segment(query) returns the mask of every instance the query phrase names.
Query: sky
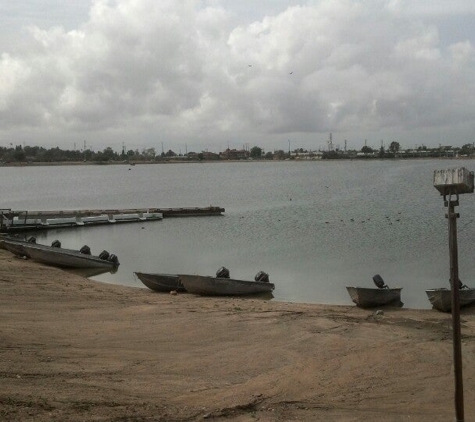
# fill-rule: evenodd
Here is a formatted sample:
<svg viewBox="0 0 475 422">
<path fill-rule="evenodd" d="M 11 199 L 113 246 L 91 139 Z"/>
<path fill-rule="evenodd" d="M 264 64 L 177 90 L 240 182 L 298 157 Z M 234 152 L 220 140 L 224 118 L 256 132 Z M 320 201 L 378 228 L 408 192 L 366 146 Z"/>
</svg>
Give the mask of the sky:
<svg viewBox="0 0 475 422">
<path fill-rule="evenodd" d="M 398 141 L 402 148 L 457 146 L 475 142 L 475 1 L 465 0 L 170 0 L 0 0 L 0 146 L 20 145 L 101 150 L 109 146 L 116 151 L 155 148 L 157 152 L 172 150 L 178 153 L 261 147 L 266 151 L 292 148 L 327 149 L 331 133 L 334 148 L 360 149 L 365 145 L 375 148 Z"/>
</svg>

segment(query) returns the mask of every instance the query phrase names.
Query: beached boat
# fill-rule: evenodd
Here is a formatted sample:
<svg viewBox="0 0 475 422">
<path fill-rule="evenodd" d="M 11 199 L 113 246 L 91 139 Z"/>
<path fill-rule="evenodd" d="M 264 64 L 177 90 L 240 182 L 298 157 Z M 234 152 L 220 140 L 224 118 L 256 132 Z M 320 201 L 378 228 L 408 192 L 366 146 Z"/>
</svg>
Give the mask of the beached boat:
<svg viewBox="0 0 475 422">
<path fill-rule="evenodd" d="M 23 246 L 25 244 L 35 244 L 36 238 L 32 237 L 28 240 L 23 239 L 9 236 L 4 236 L 1 240 L 2 247 L 15 255 L 19 257 L 25 257 L 30 258 L 26 250 Z"/>
<path fill-rule="evenodd" d="M 174 274 L 148 273 L 133 272 L 145 286 L 152 290 L 159 292 L 170 292 L 172 291 L 183 292 L 186 290 L 182 284 L 178 275 Z"/>
<path fill-rule="evenodd" d="M 27 254 L 32 260 L 50 265 L 67 268 L 112 268 L 117 267 L 119 264 L 116 255 L 100 254 L 104 257 L 90 255 L 76 251 L 60 248 L 41 245 L 24 243 L 23 246 Z"/>
<path fill-rule="evenodd" d="M 209 276 L 191 275 L 179 275 L 181 281 L 187 292 L 200 295 L 233 296 L 260 294 L 272 292 L 275 288 L 274 284 L 269 282 L 237 280 L 229 278 L 217 278 Z"/>
<path fill-rule="evenodd" d="M 426 289 L 426 293 L 430 302 L 435 309 L 445 312 L 451 312 L 452 306 L 451 299 L 452 301 L 452 296 L 451 289 L 444 288 Z M 464 307 L 469 306 L 475 303 L 475 289 L 466 287 L 459 289 L 459 299 L 460 307 Z"/>
<path fill-rule="evenodd" d="M 373 280 L 377 287 L 375 288 L 353 287 L 346 287 L 351 299 L 358 307 L 365 308 L 369 308 L 383 306 L 393 306 L 400 307 L 404 304 L 401 301 L 401 292 L 402 288 L 390 288 L 384 284 L 383 279 L 378 275 L 374 275 Z"/>
<path fill-rule="evenodd" d="M 27 253 L 23 246 L 23 242 L 20 242 L 12 240 L 3 240 L 2 243 L 3 247 L 10 252 L 15 255 L 19 257 L 23 257 L 24 256 L 28 257 Z"/>
<path fill-rule="evenodd" d="M 0 242 L 5 249 L 16 255 L 21 257 L 25 257 L 30 258 L 27 249 L 23 246 L 33 245 L 38 248 L 48 249 L 55 248 L 61 248 L 61 243 L 57 240 L 53 241 L 51 246 L 36 243 L 36 238 L 33 236 L 28 239 L 29 240 L 13 237 L 4 237 Z M 86 245 L 79 251 L 81 252 L 90 254 L 90 248 Z M 60 249 L 64 251 L 75 252 L 79 252 L 71 249 L 64 249 Z"/>
<path fill-rule="evenodd" d="M 346 287 L 352 301 L 358 306 L 364 308 L 368 308 L 389 305 L 400 307 L 402 304 L 400 297 L 402 288 L 392 288 L 384 289 L 355 287 Z"/>
</svg>

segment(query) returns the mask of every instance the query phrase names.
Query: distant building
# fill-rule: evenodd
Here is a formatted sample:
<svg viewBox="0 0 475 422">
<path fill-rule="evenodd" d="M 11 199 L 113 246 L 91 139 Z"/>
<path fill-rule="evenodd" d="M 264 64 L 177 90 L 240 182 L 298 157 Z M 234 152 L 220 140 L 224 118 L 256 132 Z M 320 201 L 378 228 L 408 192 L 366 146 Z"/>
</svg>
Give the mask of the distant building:
<svg viewBox="0 0 475 422">
<path fill-rule="evenodd" d="M 212 152 L 207 152 L 207 151 L 202 153 L 204 161 L 205 160 L 218 160 L 220 159 L 220 155 Z"/>
<path fill-rule="evenodd" d="M 246 150 L 242 150 L 230 149 L 229 148 L 219 154 L 220 158 L 224 160 L 237 160 L 246 159 L 250 157 L 250 152 Z"/>
</svg>

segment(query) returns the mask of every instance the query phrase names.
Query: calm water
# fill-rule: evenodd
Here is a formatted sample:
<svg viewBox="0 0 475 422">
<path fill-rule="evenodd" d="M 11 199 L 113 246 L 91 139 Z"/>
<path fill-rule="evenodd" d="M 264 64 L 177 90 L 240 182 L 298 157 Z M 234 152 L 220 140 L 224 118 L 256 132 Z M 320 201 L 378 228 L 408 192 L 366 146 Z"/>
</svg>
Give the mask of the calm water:
<svg viewBox="0 0 475 422">
<path fill-rule="evenodd" d="M 98 281 L 142 287 L 140 281 L 134 279 L 133 271 L 153 272 L 214 274 L 219 267 L 226 266 L 234 278 L 252 279 L 259 270 L 267 271 L 276 286 L 273 300 L 341 304 L 351 304 L 345 285 L 373 286 L 372 275 L 379 273 L 390 286 L 403 286 L 402 300 L 408 308 L 429 308 L 424 289 L 448 286 L 449 268 L 447 223 L 442 199 L 432 185 L 433 170 L 464 166 L 473 171 L 473 162 L 461 160 L 414 160 L 410 161 L 382 161 L 231 163 L 118 166 L 80 166 L 0 168 L 2 208 L 26 210 L 89 208 L 179 207 L 218 205 L 226 208 L 225 216 L 167 219 L 163 221 L 91 228 L 53 230 L 38 235 L 38 241 L 45 244 L 59 238 L 65 248 L 79 248 L 87 243 L 95 254 L 105 249 L 118 256 L 121 264 L 117 272 L 93 277 Z M 463 195 L 458 210 L 461 214 L 458 224 L 460 277 L 465 284 L 475 287 L 474 240 L 475 195 Z"/>
</svg>

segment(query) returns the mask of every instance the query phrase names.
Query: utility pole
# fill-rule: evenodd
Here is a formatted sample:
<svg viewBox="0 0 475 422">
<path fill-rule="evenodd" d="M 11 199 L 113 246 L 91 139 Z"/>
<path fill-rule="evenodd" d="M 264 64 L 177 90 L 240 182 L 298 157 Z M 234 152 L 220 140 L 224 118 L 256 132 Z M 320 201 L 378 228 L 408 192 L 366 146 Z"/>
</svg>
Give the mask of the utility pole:
<svg viewBox="0 0 475 422">
<path fill-rule="evenodd" d="M 434 186 L 444 198 L 444 204 L 447 208 L 446 218 L 448 219 L 450 271 L 451 299 L 453 350 L 455 388 L 454 395 L 456 422 L 464 422 L 464 401 L 463 392 L 462 359 L 461 331 L 460 318 L 460 293 L 461 283 L 459 277 L 457 235 L 457 227 L 456 220 L 460 217 L 459 213 L 455 212 L 455 207 L 459 205 L 459 194 L 470 193 L 474 193 L 474 173 L 463 168 L 440 170 L 434 172 Z"/>
<path fill-rule="evenodd" d="M 328 149 L 329 151 L 333 151 L 332 133 L 330 133 L 328 143 Z"/>
</svg>

